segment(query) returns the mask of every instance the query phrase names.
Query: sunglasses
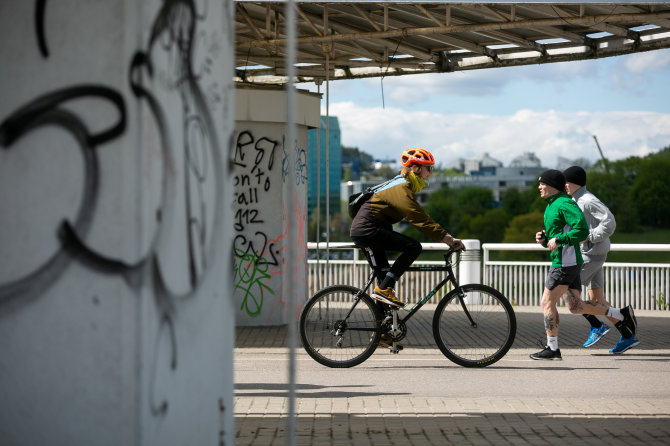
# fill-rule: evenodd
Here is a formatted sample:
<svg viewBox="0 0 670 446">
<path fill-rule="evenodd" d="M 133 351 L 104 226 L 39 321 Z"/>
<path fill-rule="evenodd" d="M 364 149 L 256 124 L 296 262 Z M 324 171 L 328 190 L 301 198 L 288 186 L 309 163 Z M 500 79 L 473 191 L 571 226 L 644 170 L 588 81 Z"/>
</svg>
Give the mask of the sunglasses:
<svg viewBox="0 0 670 446">
<path fill-rule="evenodd" d="M 434 166 L 429 165 L 425 165 L 422 167 L 424 167 L 430 172 L 432 172 L 434 168 Z"/>
</svg>

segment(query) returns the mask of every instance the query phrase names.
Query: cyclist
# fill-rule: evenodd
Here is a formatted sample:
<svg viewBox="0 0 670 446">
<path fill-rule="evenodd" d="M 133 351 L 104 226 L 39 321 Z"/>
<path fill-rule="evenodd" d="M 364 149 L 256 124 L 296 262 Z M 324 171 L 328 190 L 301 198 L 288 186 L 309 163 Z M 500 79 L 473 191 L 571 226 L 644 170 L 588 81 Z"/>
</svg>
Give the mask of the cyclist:
<svg viewBox="0 0 670 446">
<path fill-rule="evenodd" d="M 405 305 L 395 294 L 394 288 L 395 284 L 423 250 L 421 244 L 412 238 L 394 231 L 392 225 L 404 219 L 429 238 L 437 242 L 442 242 L 457 250 L 465 249 L 461 240 L 453 237 L 439 224 L 431 218 L 417 201 L 416 194 L 426 187 L 435 163 L 433 156 L 427 149 L 411 148 L 402 152 L 401 159 L 402 166 L 397 176 L 390 182 L 376 189 L 372 197 L 363 204 L 353 220 L 350 232 L 350 236 L 355 243 L 370 248 L 376 264 L 388 270 L 385 276 L 377 278 L 377 284 L 371 297 L 382 303 L 401 308 Z M 390 269 L 386 251 L 397 251 L 401 253 Z"/>
</svg>

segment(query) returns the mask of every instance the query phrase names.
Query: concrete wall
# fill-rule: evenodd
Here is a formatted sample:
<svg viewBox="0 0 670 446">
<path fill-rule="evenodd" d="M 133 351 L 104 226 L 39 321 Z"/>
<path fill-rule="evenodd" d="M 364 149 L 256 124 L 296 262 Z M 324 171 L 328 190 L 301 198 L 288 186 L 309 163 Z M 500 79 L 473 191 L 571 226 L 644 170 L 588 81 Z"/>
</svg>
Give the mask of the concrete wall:
<svg viewBox="0 0 670 446">
<path fill-rule="evenodd" d="M 286 303 L 291 292 L 297 296 L 297 305 L 294 311 L 298 314 L 306 298 L 307 245 L 307 128 L 319 125 L 319 96 L 304 92 L 297 93 L 298 110 L 296 114 L 297 140 L 292 143 L 286 141 L 287 129 L 287 94 L 284 90 L 270 89 L 238 89 L 236 93 L 236 128 L 234 165 L 235 205 L 234 278 L 237 325 L 284 325 L 288 319 Z M 295 291 L 290 290 L 289 274 L 294 274 Z"/>
<path fill-rule="evenodd" d="M 233 69 L 233 2 L 133 0 L 107 1 L 61 0 L 57 2 L 0 2 L 0 93 L 0 414 L 0 443 L 10 445 L 207 445 L 234 444 L 232 354 L 234 338 L 234 313 L 232 305 L 232 158 L 234 90 L 231 81 Z"/>
</svg>

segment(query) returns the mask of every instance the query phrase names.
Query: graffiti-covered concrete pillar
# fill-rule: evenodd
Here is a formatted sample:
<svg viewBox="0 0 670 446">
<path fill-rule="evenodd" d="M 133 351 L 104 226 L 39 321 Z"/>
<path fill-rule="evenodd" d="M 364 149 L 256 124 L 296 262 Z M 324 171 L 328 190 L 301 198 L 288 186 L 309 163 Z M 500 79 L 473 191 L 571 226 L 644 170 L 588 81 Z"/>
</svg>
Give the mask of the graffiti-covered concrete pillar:
<svg viewBox="0 0 670 446">
<path fill-rule="evenodd" d="M 319 126 L 319 110 L 320 96 L 309 92 L 297 92 L 296 130 L 297 141 L 287 141 L 287 91 L 275 88 L 259 89 L 240 88 L 236 93 L 234 197 L 234 263 L 234 278 L 237 325 L 281 325 L 287 322 L 288 275 L 294 273 L 298 289 L 293 291 L 297 297 L 296 314 L 304 302 L 306 293 L 307 193 L 307 128 Z M 289 225 L 297 225 L 297 240 L 290 239 Z M 298 253 L 296 258 L 288 258 L 291 251 Z M 287 249 L 292 244 L 295 250 Z"/>
<path fill-rule="evenodd" d="M 188 0 L 44 1 L 0 2 L 0 195 L 0 443 L 8 445 L 234 445 L 232 363 L 234 331 L 232 292 L 232 157 L 234 94 L 233 85 L 233 2 Z"/>
</svg>

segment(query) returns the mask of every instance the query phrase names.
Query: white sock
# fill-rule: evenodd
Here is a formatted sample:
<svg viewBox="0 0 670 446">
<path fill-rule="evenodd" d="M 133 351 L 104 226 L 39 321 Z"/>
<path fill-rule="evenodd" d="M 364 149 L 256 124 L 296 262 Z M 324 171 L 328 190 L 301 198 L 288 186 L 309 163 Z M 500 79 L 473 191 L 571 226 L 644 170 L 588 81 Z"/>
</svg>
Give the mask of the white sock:
<svg viewBox="0 0 670 446">
<path fill-rule="evenodd" d="M 610 306 L 607 312 L 607 316 L 616 319 L 620 321 L 624 319 L 624 318 L 619 309 Z"/>
<path fill-rule="evenodd" d="M 550 347 L 551 350 L 554 351 L 558 350 L 558 337 L 556 336 L 547 336 L 547 346 Z"/>
</svg>

